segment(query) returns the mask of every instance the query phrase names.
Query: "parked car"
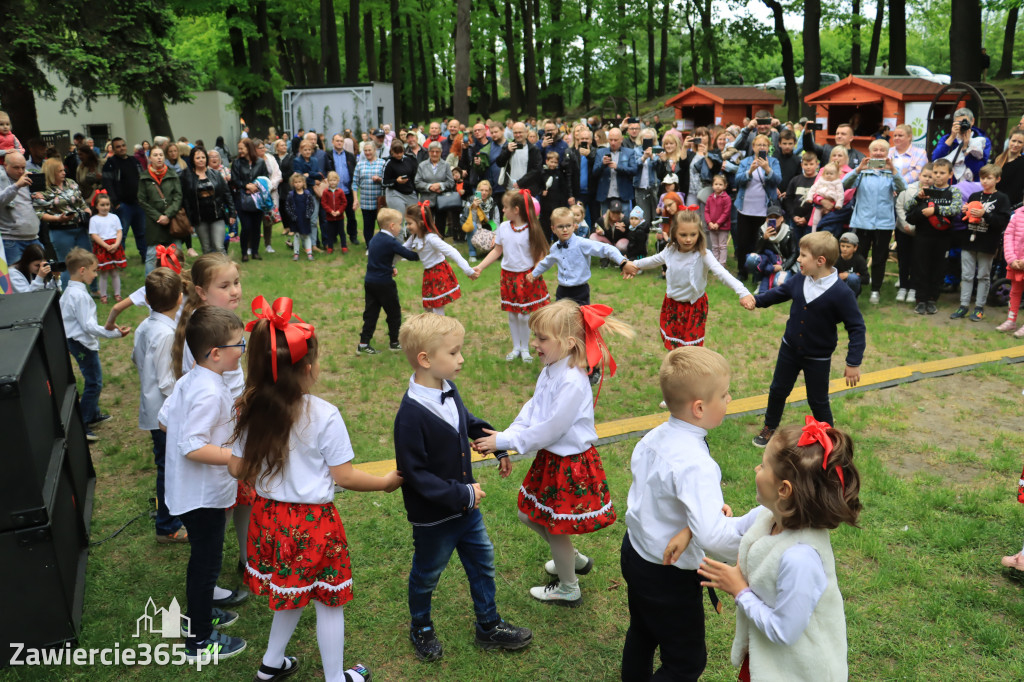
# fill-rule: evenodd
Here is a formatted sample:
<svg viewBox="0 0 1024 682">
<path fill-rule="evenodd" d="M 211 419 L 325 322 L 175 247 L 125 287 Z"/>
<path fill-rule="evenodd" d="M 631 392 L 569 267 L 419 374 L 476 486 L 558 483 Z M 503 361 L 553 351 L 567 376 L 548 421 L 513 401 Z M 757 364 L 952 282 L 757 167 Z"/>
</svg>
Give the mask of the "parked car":
<svg viewBox="0 0 1024 682">
<path fill-rule="evenodd" d="M 767 90 L 785 90 L 785 78 L 780 76 L 763 83 L 757 84 L 754 86 Z M 820 75 L 820 86 L 823 87 L 839 82 L 840 78 L 837 74 L 832 73 L 822 72 Z M 799 86 L 803 84 L 804 76 L 800 75 L 795 77 L 796 84 Z"/>
<path fill-rule="evenodd" d="M 952 81 L 949 75 L 941 74 L 935 74 L 925 67 L 914 65 L 907 65 L 906 68 L 908 74 L 912 76 L 924 79 L 941 84 L 948 84 Z"/>
</svg>

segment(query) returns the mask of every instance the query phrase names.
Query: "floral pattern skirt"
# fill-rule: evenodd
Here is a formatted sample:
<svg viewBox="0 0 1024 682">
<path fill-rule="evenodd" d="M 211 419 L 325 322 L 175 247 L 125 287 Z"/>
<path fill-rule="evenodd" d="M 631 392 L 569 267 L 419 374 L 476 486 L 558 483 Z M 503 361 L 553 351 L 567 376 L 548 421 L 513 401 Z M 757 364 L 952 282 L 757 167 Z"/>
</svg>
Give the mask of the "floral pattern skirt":
<svg viewBox="0 0 1024 682">
<path fill-rule="evenodd" d="M 518 509 L 532 521 L 547 528 L 553 534 L 585 534 L 610 526 L 616 521 L 616 515 L 600 456 L 593 446 L 586 451 L 572 456 L 559 456 L 543 449 L 538 452 L 523 482 L 518 498 Z"/>
<path fill-rule="evenodd" d="M 442 307 L 453 302 L 461 297 L 460 286 L 451 267 L 446 261 L 442 262 L 424 271 L 422 286 L 422 303 L 424 308 L 430 309 Z"/>
<path fill-rule="evenodd" d="M 233 509 L 240 506 L 253 506 L 259 497 L 252 484 L 239 480 L 237 484 L 236 502 L 228 509 Z"/>
<path fill-rule="evenodd" d="M 506 312 L 526 314 L 536 311 L 550 302 L 547 286 L 542 277 L 538 277 L 531 283 L 526 280 L 530 271 L 518 272 L 513 272 L 501 269 L 500 287 L 501 309 Z"/>
<path fill-rule="evenodd" d="M 126 260 L 123 243 L 112 252 L 93 243 L 92 249 L 99 263 L 98 271 L 108 271 L 126 268 Z M 109 245 L 115 243 L 117 239 L 109 239 L 104 242 Z"/>
<path fill-rule="evenodd" d="M 334 503 L 317 504 L 286 503 L 259 497 L 252 511 L 248 536 L 248 559 L 244 577 L 246 585 L 253 594 L 268 595 L 271 610 L 301 609 L 313 599 L 332 607 L 343 605 L 352 599 L 351 567 L 344 527 Z"/>
<path fill-rule="evenodd" d="M 678 347 L 695 345 L 703 346 L 708 310 L 708 299 L 706 293 L 692 303 L 680 302 L 665 296 L 660 315 L 660 329 L 666 350 L 671 350 Z"/>
</svg>

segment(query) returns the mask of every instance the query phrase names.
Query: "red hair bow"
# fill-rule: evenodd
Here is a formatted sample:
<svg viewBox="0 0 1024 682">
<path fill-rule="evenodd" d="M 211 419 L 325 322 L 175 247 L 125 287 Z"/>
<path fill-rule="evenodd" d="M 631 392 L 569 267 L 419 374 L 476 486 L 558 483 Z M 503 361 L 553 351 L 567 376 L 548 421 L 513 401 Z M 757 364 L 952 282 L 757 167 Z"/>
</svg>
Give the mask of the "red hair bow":
<svg viewBox="0 0 1024 682">
<path fill-rule="evenodd" d="M 271 349 L 272 373 L 275 383 L 278 377 L 277 368 L 277 354 L 276 329 L 284 332 L 292 364 L 303 358 L 308 352 L 308 341 L 315 333 L 314 326 L 305 322 L 292 312 L 292 299 L 285 297 L 277 298 L 272 307 L 262 294 L 252 301 L 252 312 L 258 318 L 246 324 L 245 331 L 251 331 L 260 320 L 266 320 L 270 323 L 271 331 Z M 292 323 L 293 318 L 298 321 Z"/>
<path fill-rule="evenodd" d="M 420 207 L 421 218 L 423 223 L 424 235 L 425 236 L 427 232 L 431 232 L 431 226 L 428 221 L 425 213 L 426 209 L 430 208 L 430 201 L 420 201 L 416 203 Z"/>
<path fill-rule="evenodd" d="M 94 208 L 97 200 L 100 195 L 109 197 L 107 190 L 103 189 L 99 189 L 95 191 L 90 203 Z"/>
<path fill-rule="evenodd" d="M 156 256 L 160 267 L 167 267 L 180 274 L 182 270 L 182 266 L 177 255 L 175 245 L 172 244 L 167 246 L 159 245 L 156 246 Z"/>
<path fill-rule="evenodd" d="M 820 443 L 824 450 L 822 468 L 827 471 L 827 464 L 829 456 L 833 449 L 833 443 L 827 431 L 832 426 L 825 422 L 818 421 L 811 415 L 805 416 L 805 425 L 802 430 L 802 434 L 797 442 L 798 446 L 804 446 Z M 845 492 L 845 482 L 843 472 L 841 466 L 835 466 L 836 470 L 843 489 Z"/>
<path fill-rule="evenodd" d="M 529 190 L 524 188 L 519 190 L 520 195 L 523 196 L 525 202 L 526 214 L 527 219 L 529 219 L 531 209 L 536 213 L 535 206 L 534 208 L 532 194 Z"/>
<path fill-rule="evenodd" d="M 699 205 L 693 204 L 695 205 L 690 205 L 683 207 L 683 210 L 692 211 L 699 211 L 700 209 Z"/>
<path fill-rule="evenodd" d="M 600 332 L 600 328 L 605 322 L 605 318 L 614 311 L 611 307 L 599 304 L 580 306 L 585 332 L 585 347 L 588 366 L 588 370 L 596 367 L 605 365 L 605 355 L 603 351 L 607 351 L 607 363 L 610 376 L 614 376 L 616 369 L 616 364 Z M 594 403 L 596 407 L 603 381 L 603 373 L 602 373 Z"/>
</svg>

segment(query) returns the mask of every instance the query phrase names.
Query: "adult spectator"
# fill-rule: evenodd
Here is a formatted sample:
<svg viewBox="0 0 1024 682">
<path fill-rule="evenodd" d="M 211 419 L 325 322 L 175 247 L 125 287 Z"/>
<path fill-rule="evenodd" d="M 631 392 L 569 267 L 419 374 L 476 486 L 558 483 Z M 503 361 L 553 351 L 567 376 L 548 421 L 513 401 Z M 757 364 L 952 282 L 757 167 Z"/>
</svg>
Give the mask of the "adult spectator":
<svg viewBox="0 0 1024 682">
<path fill-rule="evenodd" d="M 488 180 L 493 187 L 497 183 L 498 167 L 494 164 L 501 151 L 500 144 L 496 144 L 488 138 L 488 131 L 486 125 L 478 121 L 472 128 L 472 142 L 468 149 L 469 165 L 468 179 L 465 186 L 466 196 L 475 192 L 476 186 L 481 180 Z"/>
<path fill-rule="evenodd" d="M 1024 157 L 1022 153 L 1024 149 L 1024 127 L 1018 127 L 1012 131 L 1009 137 L 1006 150 L 996 158 L 994 163 L 1001 167 L 1001 177 L 997 186 L 998 190 L 1006 194 L 1012 207 L 1024 201 Z"/>
<path fill-rule="evenodd" d="M 40 137 L 34 137 L 28 139 L 25 145 L 26 149 L 26 170 L 30 172 L 42 172 L 42 164 L 46 157 L 46 144 Z"/>
<path fill-rule="evenodd" d="M 100 152 L 95 146 L 95 140 L 91 137 L 86 137 L 84 140 L 84 144 L 88 151 L 95 155 L 99 160 L 100 156 Z"/>
<path fill-rule="evenodd" d="M 220 174 L 208 168 L 208 156 L 206 151 L 197 146 L 191 151 L 189 159 L 189 168 L 180 175 L 183 195 L 182 201 L 190 222 L 194 227 L 200 242 L 202 253 L 207 254 L 216 251 L 224 252 L 225 221 L 234 224 L 236 218 L 232 197 L 227 183 Z"/>
<path fill-rule="evenodd" d="M 170 234 L 170 222 L 182 205 L 183 196 L 179 176 L 167 167 L 164 152 L 160 147 L 153 147 L 150 153 L 149 166 L 146 173 L 140 177 L 138 196 L 138 200 L 146 215 L 146 243 L 147 247 L 145 269 L 147 276 L 156 266 L 156 247 L 174 244 L 180 250 L 181 242 L 172 238 Z"/>
<path fill-rule="evenodd" d="M 455 139 L 461 136 L 460 123 L 457 119 L 453 118 L 447 122 L 447 135 L 441 140 L 442 148 L 442 158 L 447 158 L 451 151 L 451 146 Z"/>
<path fill-rule="evenodd" d="M 274 142 L 274 155 L 281 173 L 281 182 L 278 188 L 278 206 L 282 224 L 286 233 L 291 232 L 291 219 L 286 210 L 281 210 L 282 195 L 286 197 L 291 188 L 290 180 L 294 171 L 293 168 L 294 156 L 291 152 L 287 141 L 283 138 L 280 138 Z"/>
<path fill-rule="evenodd" d="M 438 208 L 438 198 L 442 193 L 454 190 L 455 184 L 451 166 L 442 159 L 442 144 L 438 141 L 432 141 L 428 146 L 428 160 L 419 163 L 415 178 L 415 186 L 419 194 L 419 200 L 429 202 L 435 218 L 435 225 L 441 233 L 442 238 L 446 236 L 446 228 L 449 222 L 449 215 L 452 210 L 460 211 L 461 207 L 454 209 L 446 209 L 442 210 Z"/>
<path fill-rule="evenodd" d="M 347 222 L 347 235 L 352 246 L 358 243 L 355 210 L 355 203 L 352 189 L 356 162 L 355 156 L 345 149 L 345 138 L 339 134 L 335 134 L 332 138 L 332 149 L 326 160 L 327 164 L 326 169 L 328 173 L 334 170 L 339 176 L 339 187 L 345 193 L 347 204 L 345 215 Z M 344 225 L 338 227 L 344 230 Z"/>
<path fill-rule="evenodd" d="M 165 156 L 165 164 L 173 171 L 180 176 L 181 172 L 186 169 L 187 165 L 181 154 L 181 149 L 177 142 L 169 141 L 164 148 Z"/>
<path fill-rule="evenodd" d="M 440 143 L 442 140 L 442 131 L 441 124 L 438 122 L 434 121 L 429 123 L 429 133 L 426 139 L 422 144 L 429 149 L 429 144 L 436 141 Z"/>
<path fill-rule="evenodd" d="M 681 195 L 688 195 L 689 177 L 689 172 L 686 155 L 677 136 L 666 133 L 661 140 L 662 151 L 654 158 L 654 169 L 660 183 L 669 174 L 674 174 L 677 179 L 677 186 L 675 191 Z M 689 197 L 690 203 L 696 203 L 695 197 Z M 657 196 L 655 201 L 657 205 Z"/>
<path fill-rule="evenodd" d="M 241 260 L 246 263 L 250 257 L 256 260 L 262 260 L 259 250 L 260 229 L 263 213 L 247 196 L 256 194 L 259 190 L 256 180 L 259 176 L 269 177 L 269 172 L 263 160 L 258 158 L 255 146 L 251 139 L 244 138 L 239 141 L 237 148 L 238 156 L 232 163 L 229 185 L 232 191 L 236 211 L 240 225 L 240 244 L 242 253 Z"/>
<path fill-rule="evenodd" d="M 33 201 L 30 192 L 31 177 L 26 172 L 26 161 L 24 155 L 18 152 L 10 151 L 4 158 L 3 170 L 0 174 L 0 235 L 6 256 L 7 264 L 19 261 L 25 248 L 32 244 L 42 245 L 39 239 L 40 220 L 33 206 Z"/>
<path fill-rule="evenodd" d="M 139 256 L 145 261 L 146 251 L 146 243 L 145 239 L 146 221 L 145 214 L 138 201 L 139 178 L 146 172 L 135 156 L 129 156 L 127 152 L 127 143 L 123 138 L 117 137 L 113 139 L 113 155 L 105 163 L 102 170 L 103 184 L 110 198 L 112 207 L 118 216 L 122 226 L 123 239 L 132 231 Z"/>
<path fill-rule="evenodd" d="M 569 174 L 570 194 L 569 205 L 579 203 L 584 206 L 586 220 L 589 225 L 594 225 L 594 221 L 598 216 L 598 208 L 594 199 L 596 183 L 592 181 L 592 161 L 595 151 L 592 146 L 592 134 L 589 128 L 583 124 L 577 124 L 572 130 L 572 146 L 567 149 L 565 157 L 565 163 Z"/>
<path fill-rule="evenodd" d="M 823 146 L 817 145 L 814 138 L 817 131 L 805 130 L 802 140 L 803 150 L 816 152 L 822 164 L 827 163 L 830 158 L 833 147 L 842 146 L 847 149 L 849 158 L 848 162 L 851 167 L 856 167 L 864 157 L 862 153 L 852 147 L 854 136 L 854 129 L 849 123 L 842 123 L 837 126 L 834 137 L 834 144 L 827 144 Z"/>
<path fill-rule="evenodd" d="M 388 141 L 389 137 L 387 132 L 382 129 L 374 129 L 371 134 L 372 140 L 375 144 L 378 156 L 382 157 L 386 151 L 391 149 L 391 145 L 394 139 L 394 134 L 390 135 L 391 142 Z"/>
<path fill-rule="evenodd" d="M 500 169 L 499 174 L 499 181 L 504 180 L 503 185 L 506 190 L 529 189 L 531 193 L 536 194 L 543 164 L 540 150 L 528 143 L 526 125 L 521 122 L 515 122 L 512 127 L 512 139 L 503 145 L 501 152 L 495 162 Z"/>
<path fill-rule="evenodd" d="M 925 150 L 912 144 L 913 138 L 913 130 L 911 126 L 906 124 L 900 124 L 895 127 L 890 135 L 892 145 L 888 153 L 888 158 L 892 160 L 894 168 L 907 185 L 917 181 L 921 171 L 928 160 Z"/>
<path fill-rule="evenodd" d="M 68 154 L 64 158 L 63 163 L 67 175 L 74 177 L 79 161 L 79 149 L 84 143 L 85 138 L 84 134 L 78 132 L 73 135 L 71 147 Z"/>
<path fill-rule="evenodd" d="M 76 182 L 66 176 L 66 170 L 59 159 L 47 159 L 43 164 L 46 186 L 43 191 L 32 195 L 34 209 L 40 222 L 45 223 L 58 261 L 63 261 L 70 250 L 76 246 L 91 250 L 90 241 L 87 231 L 87 225 L 91 212 Z M 67 286 L 69 273 L 65 271 L 61 276 L 62 288 Z M 11 259 L 11 252 L 7 250 L 8 258 Z"/>
<path fill-rule="evenodd" d="M 368 246 L 370 240 L 374 234 L 378 208 L 378 199 L 383 196 L 383 174 L 386 161 L 378 157 L 376 146 L 371 140 L 363 144 L 362 154 L 356 165 L 354 173 L 354 187 L 358 190 L 360 207 L 362 215 L 364 244 Z"/>
<path fill-rule="evenodd" d="M 660 196 L 660 190 L 661 179 L 657 171 L 660 160 L 653 153 L 656 135 L 656 131 L 652 128 L 646 128 L 641 131 L 641 144 L 634 149 L 637 159 L 637 171 L 634 177 L 634 205 L 640 207 L 644 213 L 645 227 L 650 229 Z"/>
<path fill-rule="evenodd" d="M 559 154 L 559 160 L 560 164 L 565 163 L 565 155 L 568 149 L 568 145 L 562 136 L 555 122 L 547 118 L 543 124 L 543 136 L 538 143 L 541 153 L 541 158 L 546 159 L 548 152 L 554 151 Z"/>
<path fill-rule="evenodd" d="M 780 122 L 776 119 L 766 110 L 762 109 L 755 113 L 755 117 L 746 124 L 736 137 L 733 146 L 740 151 L 749 153 L 751 142 L 756 135 L 766 135 L 771 139 L 769 154 L 779 148 L 779 130 Z M 768 119 L 770 123 L 759 123 L 759 120 L 763 121 Z"/>
<path fill-rule="evenodd" d="M 263 234 L 266 253 L 275 253 L 271 243 L 273 230 L 273 226 L 280 221 L 280 205 L 279 190 L 283 177 L 274 154 L 268 154 L 265 142 L 258 138 L 252 138 L 258 158 L 263 161 L 267 168 L 271 196 L 273 203 L 273 210 L 269 213 L 263 213 Z"/>
<path fill-rule="evenodd" d="M 383 169 L 382 182 L 384 188 L 387 207 L 400 211 L 404 214 L 406 207 L 416 203 L 415 182 L 418 169 L 418 163 L 415 157 L 405 153 L 404 146 L 397 138 L 392 144 L 390 151 L 390 157 L 386 162 Z"/>
<path fill-rule="evenodd" d="M 103 178 L 100 159 L 98 155 L 86 151 L 84 155 L 80 157 L 80 162 L 76 171 L 75 180 L 78 184 L 81 192 L 87 204 L 92 205 L 95 192 L 103 187 Z"/>
<path fill-rule="evenodd" d="M 317 171 L 326 178 L 326 154 L 321 143 L 320 138 L 317 133 L 313 131 L 308 131 L 304 137 L 304 141 L 312 143 L 313 147 L 312 160 Z"/>
<path fill-rule="evenodd" d="M 143 140 L 143 143 L 134 146 L 133 155 L 136 160 L 144 171 L 148 166 L 149 149 L 147 149 L 148 142 Z"/>
<path fill-rule="evenodd" d="M 980 181 L 979 171 L 987 162 L 991 153 L 991 142 L 979 128 L 974 127 L 975 119 L 973 112 L 967 108 L 959 108 L 954 114 L 950 134 L 936 146 L 932 153 L 932 161 L 944 158 L 953 163 L 953 183 L 964 181 Z"/>
<path fill-rule="evenodd" d="M 661 121 L 659 114 L 654 114 L 651 121 L 650 126 L 652 128 L 656 131 L 657 138 L 661 138 L 664 130 L 664 126 Z"/>
<path fill-rule="evenodd" d="M 406 138 L 405 153 L 415 157 L 418 164 L 428 158 L 427 150 L 420 143 L 418 134 L 413 130 L 406 131 Z"/>
<path fill-rule="evenodd" d="M 738 266 L 738 278 L 742 281 L 746 279 L 747 273 L 746 263 L 747 255 L 754 250 L 761 226 L 765 221 L 768 208 L 777 202 L 777 192 L 781 174 L 781 168 L 777 158 L 767 155 L 770 142 L 768 135 L 758 135 L 753 139 L 750 154 L 743 158 L 735 175 L 736 184 L 738 191 L 735 204 L 739 217 L 731 236 L 734 244 L 734 252 Z"/>
<path fill-rule="evenodd" d="M 624 148 L 631 149 L 639 148 L 641 145 L 641 124 L 639 119 L 632 117 L 624 119 L 623 123 L 625 126 L 625 134 L 622 145 Z"/>
<path fill-rule="evenodd" d="M 613 199 L 619 199 L 624 205 L 625 213 L 629 213 L 634 198 L 633 181 L 637 171 L 637 158 L 632 150 L 624 148 L 622 133 L 619 128 L 613 128 L 607 134 L 608 146 L 600 148 L 596 151 L 592 171 L 592 181 L 596 183 L 596 200 L 600 205 L 601 215 L 607 211 L 608 202 Z"/>
</svg>

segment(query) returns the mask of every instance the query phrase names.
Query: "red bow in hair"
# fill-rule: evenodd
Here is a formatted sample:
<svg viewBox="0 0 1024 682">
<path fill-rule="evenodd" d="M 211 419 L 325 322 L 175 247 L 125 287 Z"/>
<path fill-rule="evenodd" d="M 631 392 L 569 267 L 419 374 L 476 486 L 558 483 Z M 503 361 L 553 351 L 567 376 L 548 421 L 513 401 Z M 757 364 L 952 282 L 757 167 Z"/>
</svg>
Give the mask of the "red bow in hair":
<svg viewBox="0 0 1024 682">
<path fill-rule="evenodd" d="M 109 196 L 107 190 L 103 189 L 99 189 L 95 191 L 90 203 L 94 208 L 97 200 L 100 195 Z"/>
<path fill-rule="evenodd" d="M 262 294 L 252 301 L 252 312 L 258 318 L 246 324 L 245 331 L 251 331 L 259 320 L 267 320 L 271 327 L 271 347 L 272 373 L 275 383 L 278 377 L 277 370 L 277 353 L 276 330 L 283 331 L 286 339 L 292 364 L 303 358 L 308 353 L 308 346 L 307 342 L 315 333 L 314 326 L 305 322 L 292 312 L 292 299 L 285 297 L 277 298 L 272 307 Z M 293 318 L 298 321 L 292 323 Z"/>
<path fill-rule="evenodd" d="M 167 246 L 159 245 L 156 246 L 156 256 L 160 267 L 167 267 L 180 274 L 182 270 L 182 266 L 177 255 L 175 245 L 172 244 Z"/>
<path fill-rule="evenodd" d="M 519 192 L 523 197 L 525 201 L 526 211 L 526 217 L 529 221 L 530 212 L 532 211 L 536 212 L 533 203 L 533 198 L 531 192 L 527 189 L 520 189 Z"/>
<path fill-rule="evenodd" d="M 827 431 L 832 426 L 825 422 L 818 421 L 811 415 L 805 416 L 805 424 L 800 437 L 796 445 L 805 446 L 820 443 L 824 450 L 823 460 L 822 469 L 827 471 L 827 464 L 829 456 L 833 449 L 833 443 Z M 845 482 L 843 472 L 840 465 L 835 467 L 843 489 L 845 492 Z"/>
<path fill-rule="evenodd" d="M 585 332 L 585 345 L 588 367 L 590 369 L 605 366 L 605 355 L 603 351 L 607 351 L 607 362 L 610 376 L 614 376 L 616 369 L 616 364 L 600 332 L 600 328 L 605 322 L 605 318 L 614 311 L 611 307 L 599 304 L 580 306 Z M 602 372 L 594 402 L 595 406 L 599 397 L 603 378 Z"/>
<path fill-rule="evenodd" d="M 424 233 L 430 232 L 430 228 L 425 214 L 425 210 L 430 207 L 430 201 L 420 201 L 416 203 L 420 207 L 421 218 L 423 222 Z"/>
<path fill-rule="evenodd" d="M 696 205 L 690 205 L 683 207 L 683 210 L 690 211 L 699 211 L 700 209 L 699 205 L 694 204 Z"/>
</svg>

